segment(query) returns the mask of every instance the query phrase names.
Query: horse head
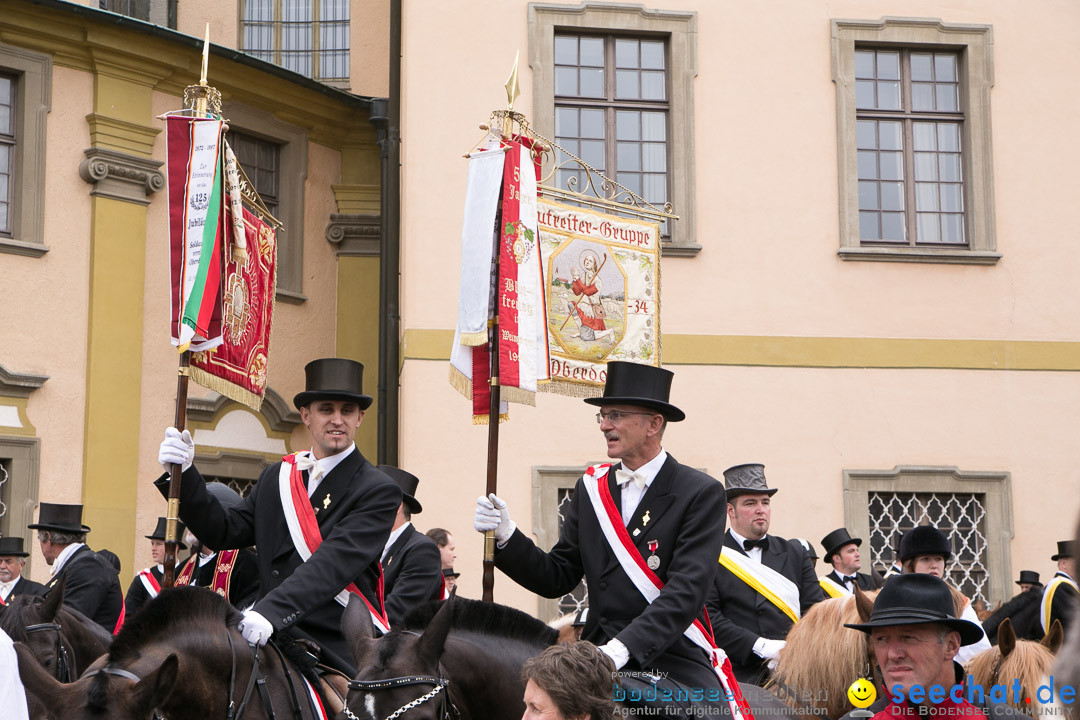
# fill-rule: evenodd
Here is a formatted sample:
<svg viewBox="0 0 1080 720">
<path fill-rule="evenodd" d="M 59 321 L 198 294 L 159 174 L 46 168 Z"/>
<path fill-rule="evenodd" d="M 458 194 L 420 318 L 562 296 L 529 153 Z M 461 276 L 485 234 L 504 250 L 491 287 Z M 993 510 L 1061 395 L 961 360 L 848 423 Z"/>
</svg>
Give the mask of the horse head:
<svg viewBox="0 0 1080 720">
<path fill-rule="evenodd" d="M 968 662 L 967 671 L 974 679 L 974 683 L 985 688 L 1003 684 L 1008 687 L 1007 704 L 1021 712 L 1032 714 L 1035 709 L 1035 691 L 1050 670 L 1054 657 L 1050 650 L 1038 642 L 1018 638 L 1010 619 L 1006 618 L 998 626 L 996 646 L 981 652 Z M 1020 682 L 1020 695 L 1015 697 L 1013 687 L 1014 682 Z"/>
<path fill-rule="evenodd" d="M 81 669 L 76 667 L 74 649 L 64 627 L 67 618 L 61 618 L 66 580 L 62 578 L 57 586 L 44 598 L 32 595 L 22 595 L 9 598 L 9 602 L 0 618 L 0 626 L 15 640 L 24 643 L 39 664 L 56 679 L 68 683 L 76 677 Z"/>
</svg>

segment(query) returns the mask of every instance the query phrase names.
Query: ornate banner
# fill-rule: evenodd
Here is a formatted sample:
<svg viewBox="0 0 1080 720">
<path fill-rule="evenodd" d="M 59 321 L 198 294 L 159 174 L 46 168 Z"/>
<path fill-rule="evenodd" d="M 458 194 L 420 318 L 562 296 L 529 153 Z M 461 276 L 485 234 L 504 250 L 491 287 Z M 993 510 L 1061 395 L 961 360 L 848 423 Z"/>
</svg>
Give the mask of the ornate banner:
<svg viewBox="0 0 1080 720">
<path fill-rule="evenodd" d="M 248 245 L 246 257 L 240 260 L 229 259 L 225 262 L 222 329 L 222 344 L 204 352 L 193 353 L 191 361 L 191 379 L 201 385 L 244 404 L 258 411 L 265 393 L 267 364 L 276 284 L 276 241 L 274 229 L 244 207 L 243 218 Z M 226 207 L 226 214 L 230 216 L 224 225 L 232 235 L 231 208 Z"/>
<path fill-rule="evenodd" d="M 660 267 L 659 225 L 556 203 L 541 196 L 538 207 L 540 246 L 546 277 L 551 382 L 540 386 L 545 391 L 580 397 L 600 396 L 606 379 L 606 363 L 612 359 L 660 366 L 661 356 L 659 317 Z"/>
</svg>

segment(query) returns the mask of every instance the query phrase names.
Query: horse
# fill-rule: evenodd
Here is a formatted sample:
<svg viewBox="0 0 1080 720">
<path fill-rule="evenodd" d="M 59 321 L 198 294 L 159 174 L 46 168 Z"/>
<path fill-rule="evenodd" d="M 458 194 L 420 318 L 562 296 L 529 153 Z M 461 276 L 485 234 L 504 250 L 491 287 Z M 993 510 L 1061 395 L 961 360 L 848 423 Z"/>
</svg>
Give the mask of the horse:
<svg viewBox="0 0 1080 720">
<path fill-rule="evenodd" d="M 144 720 L 156 712 L 172 720 L 240 720 L 247 709 L 253 715 L 270 717 L 275 713 L 298 720 L 314 720 L 320 716 L 316 708 L 320 702 L 298 668 L 274 643 L 261 648 L 248 645 L 236 628 L 241 616 L 227 601 L 208 589 L 187 586 L 165 589 L 118 633 L 104 658 L 77 680 L 67 685 L 59 682 L 30 659 L 30 651 L 20 643 L 15 646 L 20 660 L 20 675 L 26 688 L 39 698 L 56 720 Z M 343 697 L 346 687 L 342 681 L 336 689 Z"/>
<path fill-rule="evenodd" d="M 6 605 L 0 605 L 0 626 L 14 641 L 23 643 L 28 647 L 39 664 L 61 682 L 70 682 L 79 676 L 98 658 L 106 653 L 113 637 L 98 624 L 75 609 L 63 605 L 65 582 L 63 578 L 47 597 L 24 595 L 11 597 Z"/>
<path fill-rule="evenodd" d="M 788 632 L 786 645 L 780 652 L 776 668 L 766 687 L 789 706 L 803 714 L 823 715 L 830 718 L 839 718 L 851 709 L 847 696 L 848 687 L 859 678 L 870 678 L 872 668 L 866 636 L 844 627 L 844 623 L 861 622 L 859 603 L 868 618 L 876 592 L 864 593 L 860 590 L 858 594 L 839 598 L 830 598 L 815 604 Z"/>
<path fill-rule="evenodd" d="M 989 638 L 994 639 L 998 636 L 999 627 L 1005 619 L 1010 619 L 1014 636 L 1018 639 L 1037 641 L 1042 639 L 1044 635 L 1040 620 L 1040 606 L 1042 598 L 1042 588 L 1032 588 L 1018 594 L 1005 603 L 982 621 L 983 628 Z"/>
<path fill-rule="evenodd" d="M 1008 617 L 998 625 L 996 646 L 979 653 L 968 664 L 966 669 L 974 684 L 982 687 L 985 691 L 995 685 L 1002 684 L 1008 686 L 1009 704 L 1017 711 L 1036 717 L 1037 700 L 1036 691 L 1050 670 L 1056 653 L 1062 645 L 1063 633 L 1060 623 L 1056 620 L 1044 639 L 1038 642 L 1018 638 Z M 1014 681 L 1020 682 L 1020 695 L 1014 698 L 1012 688 Z"/>
</svg>

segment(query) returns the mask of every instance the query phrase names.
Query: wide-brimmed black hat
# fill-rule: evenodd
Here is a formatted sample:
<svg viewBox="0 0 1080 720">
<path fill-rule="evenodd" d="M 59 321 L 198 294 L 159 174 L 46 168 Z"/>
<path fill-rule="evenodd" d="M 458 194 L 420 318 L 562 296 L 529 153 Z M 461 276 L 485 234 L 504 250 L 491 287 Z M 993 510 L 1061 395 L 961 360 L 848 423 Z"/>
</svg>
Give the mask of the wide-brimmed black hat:
<svg viewBox="0 0 1080 720">
<path fill-rule="evenodd" d="M 145 536 L 148 539 L 166 541 L 167 518 L 163 517 L 158 517 L 156 527 L 152 534 Z M 184 524 L 178 521 L 177 524 L 177 537 L 182 539 L 184 534 L 185 528 Z M 177 544 L 180 549 L 186 549 L 186 545 L 178 539 Z"/>
<path fill-rule="evenodd" d="M 306 380 L 305 391 L 294 396 L 294 404 L 298 409 L 317 399 L 348 400 L 356 402 L 361 410 L 366 410 L 373 403 L 373 398 L 362 393 L 363 364 L 352 360 L 339 358 L 324 358 L 309 362 L 305 367 Z"/>
<path fill-rule="evenodd" d="M 899 549 L 899 558 L 901 562 L 923 555 L 942 555 L 947 561 L 952 555 L 952 550 L 948 539 L 943 533 L 933 526 L 925 525 L 916 527 L 910 530 L 901 537 Z"/>
<path fill-rule="evenodd" d="M 685 419 L 684 412 L 669 402 L 670 390 L 673 375 L 671 371 L 654 366 L 622 361 L 611 361 L 606 364 L 606 380 L 603 396 L 598 398 L 585 398 L 585 403 L 596 406 L 613 405 L 634 405 L 654 410 L 671 422 L 677 422 Z"/>
<path fill-rule="evenodd" d="M 82 512 L 83 506 L 79 504 L 62 504 L 41 502 L 40 505 L 38 522 L 27 525 L 28 529 L 35 529 L 52 530 L 65 533 L 82 534 L 90 532 L 90 527 L 82 524 Z"/>
<path fill-rule="evenodd" d="M 419 482 L 418 478 L 410 473 L 399 468 L 387 465 L 377 465 L 378 469 L 395 481 L 402 490 L 402 499 L 406 506 L 412 514 L 417 514 L 422 512 L 422 505 L 416 500 L 415 495 Z"/>
<path fill-rule="evenodd" d="M 1031 584 L 1036 585 L 1040 584 L 1040 577 L 1038 572 L 1027 570 L 1021 570 L 1019 580 L 1015 581 L 1018 584 Z"/>
<path fill-rule="evenodd" d="M 876 598 L 869 622 L 860 624 L 845 624 L 846 627 L 869 633 L 875 628 L 892 626 L 937 623 L 959 632 L 962 646 L 977 643 L 984 635 L 982 628 L 974 623 L 955 617 L 952 597 L 948 586 L 943 580 L 927 574 L 896 575 L 886 583 Z"/>
<path fill-rule="evenodd" d="M 778 488 L 768 488 L 764 472 L 764 464 L 748 463 L 734 466 L 724 471 L 726 497 L 729 502 L 736 497 L 747 494 L 766 494 L 770 497 L 777 492 Z"/>
<path fill-rule="evenodd" d="M 842 527 L 831 532 L 824 537 L 821 542 L 825 553 L 824 560 L 826 563 L 830 563 L 833 555 L 843 547 L 849 544 L 854 544 L 861 547 L 862 538 L 852 538 L 847 529 Z"/>
<path fill-rule="evenodd" d="M 0 557 L 8 557 L 12 556 L 23 557 L 28 557 L 29 553 L 23 550 L 23 545 L 24 541 L 22 537 L 13 536 L 11 537 L 0 537 Z"/>
<path fill-rule="evenodd" d="M 1056 554 L 1051 557 L 1051 560 L 1055 562 L 1061 558 L 1070 558 L 1075 556 L 1075 545 L 1074 541 L 1069 540 L 1067 541 L 1058 541 L 1057 544 L 1058 549 Z"/>
</svg>

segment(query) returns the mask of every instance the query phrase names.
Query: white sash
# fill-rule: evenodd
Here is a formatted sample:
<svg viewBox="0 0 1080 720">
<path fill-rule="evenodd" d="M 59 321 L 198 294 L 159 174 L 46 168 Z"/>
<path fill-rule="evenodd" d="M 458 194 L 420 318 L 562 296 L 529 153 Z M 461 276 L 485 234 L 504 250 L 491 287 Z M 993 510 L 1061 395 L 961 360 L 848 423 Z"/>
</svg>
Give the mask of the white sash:
<svg viewBox="0 0 1080 720">
<path fill-rule="evenodd" d="M 785 605 L 796 618 L 801 618 L 799 587 L 788 578 L 760 562 L 755 561 L 737 550 L 725 546 L 722 551 L 722 555 L 738 566 L 740 570 L 751 576 Z"/>
<path fill-rule="evenodd" d="M 1076 582 L 1070 578 L 1063 575 L 1056 575 L 1047 585 L 1043 592 L 1042 599 L 1040 605 L 1040 621 L 1044 634 L 1049 632 L 1051 621 L 1051 615 L 1053 596 L 1056 591 L 1061 584 L 1067 584 L 1072 586 L 1074 590 L 1080 591 Z"/>
<path fill-rule="evenodd" d="M 150 568 L 147 568 L 139 572 L 138 576 L 142 584 L 150 598 L 156 598 L 160 592 L 160 585 L 153 576 Z"/>
<path fill-rule="evenodd" d="M 619 535 L 611 514 L 604 505 L 600 492 L 600 483 L 605 482 L 610 463 L 589 467 L 583 477 L 584 485 L 605 538 L 620 565 L 635 586 L 650 604 L 659 596 L 663 583 L 647 566 L 640 554 L 627 537 L 625 542 Z M 714 670 L 718 676 L 725 691 L 725 697 L 734 699 L 728 701 L 734 720 L 752 720 L 735 699 L 742 700 L 742 696 L 733 675 L 729 678 L 724 671 L 724 666 L 731 668 L 726 653 L 715 645 L 696 618 L 683 634 L 693 643 L 704 650 L 713 662 Z M 615 517 L 621 519 L 616 510 Z"/>
<path fill-rule="evenodd" d="M 832 597 L 841 597 L 853 594 L 853 590 L 849 590 L 845 584 L 837 583 L 826 575 L 819 578 L 820 583 L 825 591 Z"/>
<path fill-rule="evenodd" d="M 288 461 L 282 461 L 279 470 L 279 495 L 290 536 L 297 553 L 305 563 L 311 557 L 312 552 L 305 541 L 297 509 L 293 503 L 290 478 L 292 466 Z M 389 626 L 362 594 L 360 596 L 368 607 L 374 626 L 384 634 L 389 633 Z M 342 607 L 347 607 L 349 599 L 349 589 L 341 590 L 334 598 Z"/>
</svg>

